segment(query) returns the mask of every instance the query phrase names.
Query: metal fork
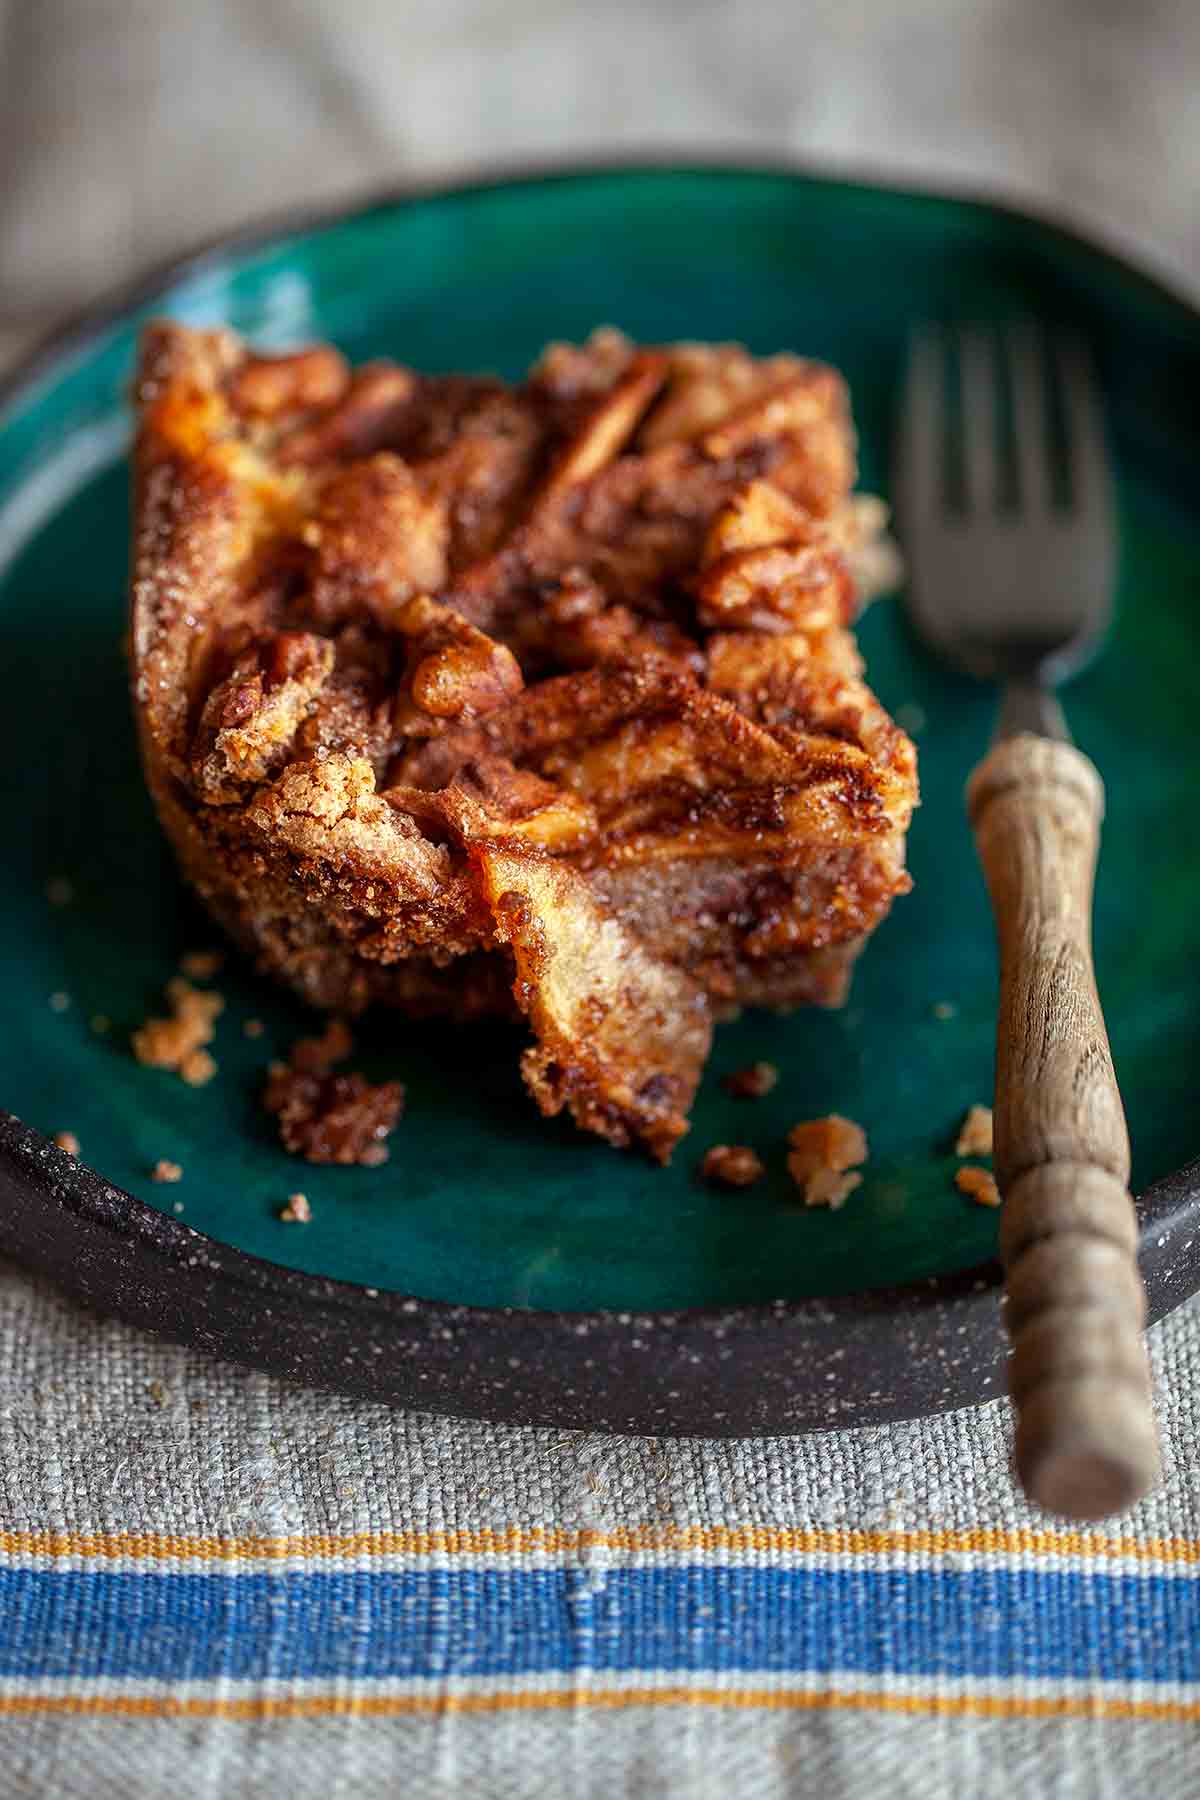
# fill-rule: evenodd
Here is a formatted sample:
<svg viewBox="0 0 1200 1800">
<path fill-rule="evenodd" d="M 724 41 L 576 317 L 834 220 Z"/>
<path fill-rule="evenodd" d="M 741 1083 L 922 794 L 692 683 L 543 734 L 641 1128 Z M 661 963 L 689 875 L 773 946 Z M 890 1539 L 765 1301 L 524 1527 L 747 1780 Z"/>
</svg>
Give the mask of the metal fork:
<svg viewBox="0 0 1200 1800">
<path fill-rule="evenodd" d="M 1001 982 L 996 1055 L 995 1170 L 1003 1198 L 1000 1238 L 1006 1273 L 1006 1322 L 1012 1345 L 1008 1384 L 1017 1411 L 1016 1466 L 1026 1494 L 1048 1510 L 1073 1518 L 1097 1518 L 1127 1506 L 1150 1487 L 1160 1466 L 1142 1331 L 1146 1304 L 1136 1260 L 1137 1226 L 1129 1192 L 1129 1142 L 1093 971 L 1089 915 L 1105 790 L 1093 763 L 1072 746 L 1054 687 L 1098 651 L 1109 622 L 1116 550 L 1110 477 L 1089 361 L 1081 346 L 1026 329 L 923 334 L 912 348 L 895 474 L 898 519 L 908 558 L 910 616 L 928 645 L 963 671 L 1004 684 L 994 746 L 967 783 L 967 804 L 997 923 Z M 1011 431 L 1001 430 L 1006 373 Z"/>
</svg>

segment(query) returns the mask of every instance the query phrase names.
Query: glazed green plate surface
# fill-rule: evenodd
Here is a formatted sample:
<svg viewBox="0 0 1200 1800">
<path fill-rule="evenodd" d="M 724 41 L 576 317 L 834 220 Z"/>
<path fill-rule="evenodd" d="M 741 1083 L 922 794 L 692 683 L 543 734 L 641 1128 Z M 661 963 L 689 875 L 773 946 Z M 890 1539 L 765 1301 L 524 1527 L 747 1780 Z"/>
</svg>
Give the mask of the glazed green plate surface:
<svg viewBox="0 0 1200 1800">
<path fill-rule="evenodd" d="M 199 325 L 225 321 L 269 346 L 329 337 L 354 358 L 388 355 L 432 370 L 490 369 L 516 377 L 546 341 L 614 322 L 639 339 L 738 338 L 760 353 L 789 347 L 836 363 L 849 377 L 861 436 L 863 486 L 884 493 L 898 379 L 909 329 L 930 319 L 1038 314 L 1079 326 L 1095 346 L 1104 380 L 1118 479 L 1122 548 L 1117 621 L 1109 651 L 1066 695 L 1072 730 L 1107 778 L 1109 803 L 1096 905 L 1097 965 L 1134 1144 L 1135 1188 L 1174 1171 L 1196 1152 L 1200 1006 L 1196 961 L 1200 852 L 1196 609 L 1200 579 L 1200 332 L 1193 312 L 1112 260 L 1052 228 L 984 205 L 768 172 L 642 169 L 538 178 L 397 202 L 207 257 L 140 303 L 71 340 L 11 394 L 0 438 L 0 619 L 5 657 L 0 756 L 7 866 L 0 906 L 5 981 L 0 1102 L 41 1131 L 74 1130 L 85 1160 L 112 1182 L 218 1240 L 291 1268 L 445 1301 L 542 1309 L 679 1308 L 842 1294 L 970 1268 L 994 1254 L 995 1216 L 956 1193 L 952 1136 L 966 1107 L 990 1096 L 996 987 L 991 922 L 962 809 L 963 781 L 989 740 L 993 697 L 936 668 L 910 637 L 897 598 L 873 606 L 860 630 L 872 686 L 917 736 L 924 799 L 909 841 L 914 894 L 898 903 L 864 958 L 844 1012 L 748 1016 L 720 1030 L 688 1138 L 666 1172 L 539 1117 L 518 1081 L 519 1030 L 453 1030 L 382 1018 L 362 1028 L 360 1067 L 405 1081 L 409 1107 L 383 1170 L 308 1169 L 282 1153 L 256 1101 L 267 1061 L 310 1023 L 301 1008 L 232 957 L 217 981 L 228 1002 L 214 1047 L 220 1076 L 199 1090 L 134 1063 L 128 1039 L 185 953 L 216 938 L 177 878 L 141 785 L 121 659 L 128 538 L 125 393 L 139 324 L 162 311 Z M 833 1108 L 863 1123 L 872 1151 L 863 1186 L 839 1213 L 798 1211 L 783 1162 L 787 1126 Z M 718 1141 L 755 1145 L 770 1169 L 759 1187 L 731 1195 L 697 1181 L 698 1158 Z M 765 1057 L 782 1071 L 775 1093 L 754 1104 L 726 1096 L 720 1074 Z M 313 1223 L 289 1227 L 276 1215 L 295 1188 L 309 1195 Z M 149 1181 L 159 1157 L 183 1165 L 177 1187 Z M 70 904 L 47 902 L 53 880 L 70 882 Z"/>
</svg>

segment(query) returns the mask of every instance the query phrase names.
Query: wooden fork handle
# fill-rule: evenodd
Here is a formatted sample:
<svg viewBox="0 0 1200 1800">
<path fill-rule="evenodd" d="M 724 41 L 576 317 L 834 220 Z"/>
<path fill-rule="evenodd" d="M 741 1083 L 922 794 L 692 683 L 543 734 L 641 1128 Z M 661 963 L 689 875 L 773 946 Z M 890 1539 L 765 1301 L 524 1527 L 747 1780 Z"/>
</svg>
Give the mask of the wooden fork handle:
<svg viewBox="0 0 1200 1800">
<path fill-rule="evenodd" d="M 1015 1459 L 1023 1489 L 1039 1506 L 1068 1518 L 1097 1518 L 1130 1505 L 1153 1484 L 1160 1466 L 1144 1341 L 1145 1298 L 1136 1260 L 1137 1228 L 1129 1191 L 1129 1140 L 1094 975 L 1089 918 L 1105 790 L 1094 764 L 1068 744 L 1023 733 L 997 743 L 969 780 L 967 803 L 994 910 L 1000 957 L 995 1120 L 995 1169 L 1003 1200 L 1001 1248 L 1006 1270 L 1006 1324 L 1011 1340 L 1010 1389 L 1017 1412 Z"/>
</svg>

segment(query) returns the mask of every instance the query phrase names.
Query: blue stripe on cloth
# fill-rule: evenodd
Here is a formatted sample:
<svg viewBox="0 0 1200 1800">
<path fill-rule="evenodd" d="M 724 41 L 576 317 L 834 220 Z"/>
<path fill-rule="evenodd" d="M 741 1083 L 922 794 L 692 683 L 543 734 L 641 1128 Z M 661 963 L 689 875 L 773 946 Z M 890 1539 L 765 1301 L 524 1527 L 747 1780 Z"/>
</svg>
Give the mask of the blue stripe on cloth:
<svg viewBox="0 0 1200 1800">
<path fill-rule="evenodd" d="M 1027 1569 L 773 1569 L 696 1566 L 588 1572 L 574 1569 L 270 1572 L 247 1575 L 10 1569 L 0 1572 L 0 1678 L 257 1679 L 494 1676 L 568 1671 L 754 1671 L 1066 1678 L 1185 1683 L 1200 1680 L 1200 1579 Z"/>
</svg>

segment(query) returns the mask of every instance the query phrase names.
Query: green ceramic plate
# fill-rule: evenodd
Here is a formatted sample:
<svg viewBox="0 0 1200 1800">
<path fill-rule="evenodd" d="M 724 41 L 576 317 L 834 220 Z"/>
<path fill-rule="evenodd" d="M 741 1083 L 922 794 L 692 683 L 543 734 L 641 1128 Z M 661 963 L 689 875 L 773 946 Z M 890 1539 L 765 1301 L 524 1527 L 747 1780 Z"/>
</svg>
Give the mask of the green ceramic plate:
<svg viewBox="0 0 1200 1800">
<path fill-rule="evenodd" d="M 311 1276 L 475 1309 L 735 1310 L 850 1295 L 974 1271 L 994 1254 L 995 1217 L 954 1190 L 952 1136 L 965 1107 L 990 1095 L 996 986 L 991 922 L 961 803 L 963 780 L 989 738 L 992 698 L 933 665 L 911 639 L 896 599 L 875 605 L 860 631 L 873 686 L 918 738 L 924 800 L 909 841 L 915 887 L 876 936 L 843 1013 L 747 1018 L 721 1029 L 689 1137 L 666 1172 L 538 1118 L 515 1073 L 519 1035 L 507 1028 L 464 1033 L 383 1019 L 362 1031 L 363 1067 L 404 1079 L 410 1099 L 390 1165 L 376 1171 L 302 1169 L 279 1149 L 255 1102 L 266 1060 L 308 1023 L 298 1006 L 234 960 L 221 975 L 220 1078 L 200 1091 L 134 1064 L 127 1042 L 183 953 L 215 938 L 177 878 L 140 784 L 121 653 L 128 534 L 125 389 L 140 323 L 162 311 L 201 325 L 225 320 L 269 346 L 330 337 L 355 359 L 387 354 L 432 369 L 522 370 L 544 342 L 611 321 L 641 339 L 737 337 L 761 353 L 789 346 L 834 362 L 849 376 L 862 440 L 862 485 L 883 491 L 905 335 L 929 319 L 1035 313 L 1072 322 L 1094 343 L 1106 389 L 1120 494 L 1122 565 L 1114 642 L 1066 697 L 1074 733 L 1107 776 L 1109 804 L 1096 907 L 1097 965 L 1133 1138 L 1135 1187 L 1144 1190 L 1195 1153 L 1200 996 L 1195 974 L 1200 854 L 1192 801 L 1200 771 L 1194 644 L 1200 557 L 1200 325 L 1193 310 L 1110 257 L 1053 227 L 986 204 L 761 170 L 642 168 L 569 172 L 387 201 L 207 252 L 78 330 L 15 382 L 0 420 L 0 605 L 6 670 L 0 736 L 7 871 L 0 902 L 7 1027 L 0 1042 L 0 1097 L 38 1132 L 72 1129 L 104 1180 L 222 1245 Z M 862 1121 L 873 1153 L 863 1186 L 840 1213 L 797 1211 L 780 1148 L 789 1123 L 833 1109 Z M 766 1182 L 734 1197 L 698 1183 L 697 1158 L 715 1141 L 752 1142 L 770 1165 Z M 738 1103 L 721 1090 L 720 1073 L 765 1056 L 783 1071 L 769 1099 Z M 313 1223 L 289 1228 L 276 1215 L 297 1185 L 311 1198 Z M 184 1166 L 179 1186 L 154 1186 L 147 1171 L 162 1156 Z M 47 883 L 69 881 L 71 904 L 49 905 Z M 267 1025 L 255 1043 L 240 1028 L 251 1015 Z"/>
</svg>

